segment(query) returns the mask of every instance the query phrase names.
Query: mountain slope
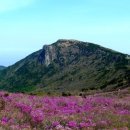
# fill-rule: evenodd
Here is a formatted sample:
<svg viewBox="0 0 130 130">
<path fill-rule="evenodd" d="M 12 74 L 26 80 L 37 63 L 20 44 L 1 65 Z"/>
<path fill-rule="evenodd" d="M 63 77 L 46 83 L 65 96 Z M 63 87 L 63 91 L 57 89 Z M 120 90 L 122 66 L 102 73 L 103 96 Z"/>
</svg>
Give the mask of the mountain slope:
<svg viewBox="0 0 130 130">
<path fill-rule="evenodd" d="M 11 66 L 4 70 L 0 74 L 0 88 L 5 90 L 14 91 L 43 91 L 47 92 L 54 91 L 52 92 L 75 91 L 86 91 L 89 89 L 97 89 L 112 90 L 117 88 L 126 87 L 129 85 L 130 78 L 129 73 L 129 56 L 109 49 L 100 46 L 95 44 L 84 42 L 73 40 L 66 40 L 62 39 L 50 45 L 46 45 L 40 50 L 30 55 L 24 59 Z"/>
</svg>

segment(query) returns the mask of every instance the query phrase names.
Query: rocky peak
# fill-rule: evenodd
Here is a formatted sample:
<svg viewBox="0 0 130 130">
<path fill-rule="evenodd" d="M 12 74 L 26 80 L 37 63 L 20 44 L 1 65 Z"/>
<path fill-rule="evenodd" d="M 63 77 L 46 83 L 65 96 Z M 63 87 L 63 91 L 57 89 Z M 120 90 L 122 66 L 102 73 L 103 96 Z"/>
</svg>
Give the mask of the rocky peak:
<svg viewBox="0 0 130 130">
<path fill-rule="evenodd" d="M 65 42 L 69 42 L 67 43 L 73 42 L 73 43 L 77 42 L 81 42 L 82 41 L 71 39 L 59 39 L 59 41 L 58 39 L 56 43 L 61 43 L 61 44 Z"/>
<path fill-rule="evenodd" d="M 61 39 L 56 42 L 50 45 L 44 45 L 42 50 L 41 51 L 41 52 L 38 59 L 39 59 L 40 63 L 45 64 L 47 67 L 53 60 L 58 58 L 57 54 L 58 52 L 58 47 L 63 48 L 62 51 L 66 48 L 72 45 L 74 45 L 80 42 L 76 40 L 71 40 Z"/>
<path fill-rule="evenodd" d="M 76 40 L 69 39 L 71 40 L 64 39 L 60 39 L 54 43 L 50 45 L 44 45 L 42 50 L 39 56 L 39 60 L 41 63 L 46 65 L 47 67 L 52 61 L 56 60 L 59 64 L 63 64 L 69 62 L 73 61 L 79 57 L 77 56 L 85 55 L 85 56 L 91 53 L 92 49 L 90 49 L 91 47 L 91 43 L 84 42 Z M 90 48 L 89 46 L 90 44 Z M 64 60 L 64 63 L 63 62 Z"/>
<path fill-rule="evenodd" d="M 77 44 L 77 43 L 81 43 L 81 41 L 70 39 L 69 40 L 65 39 L 60 39 L 54 44 L 56 44 L 61 47 L 66 47 Z"/>
</svg>

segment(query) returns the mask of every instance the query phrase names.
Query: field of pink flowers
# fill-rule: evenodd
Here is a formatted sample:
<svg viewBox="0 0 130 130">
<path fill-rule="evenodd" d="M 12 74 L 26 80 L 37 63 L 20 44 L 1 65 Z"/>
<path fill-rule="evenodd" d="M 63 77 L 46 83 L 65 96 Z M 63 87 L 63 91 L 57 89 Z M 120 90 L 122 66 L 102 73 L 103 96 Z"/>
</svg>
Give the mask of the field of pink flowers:
<svg viewBox="0 0 130 130">
<path fill-rule="evenodd" d="M 73 96 L 69 97 L 44 97 L 22 94 L 12 94 L 10 93 L 8 94 L 4 92 L 0 92 L 0 129 L 3 130 L 129 130 L 130 128 L 130 96 L 129 96 L 122 98 L 113 97 L 97 96 L 88 96 L 85 98 Z"/>
</svg>

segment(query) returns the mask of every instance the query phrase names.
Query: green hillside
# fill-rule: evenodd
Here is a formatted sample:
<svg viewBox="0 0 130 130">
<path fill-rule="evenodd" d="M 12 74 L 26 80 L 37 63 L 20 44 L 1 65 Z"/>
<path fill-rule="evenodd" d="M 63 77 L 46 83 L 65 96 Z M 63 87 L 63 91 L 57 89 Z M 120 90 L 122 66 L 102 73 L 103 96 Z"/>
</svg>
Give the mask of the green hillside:
<svg viewBox="0 0 130 130">
<path fill-rule="evenodd" d="M 122 88 L 129 86 L 130 81 L 130 77 L 129 56 L 100 46 L 92 43 L 85 42 L 74 40 L 66 40 L 62 39 L 50 45 L 46 45 L 40 50 L 30 55 L 13 65 L 7 68 L 0 72 L 0 89 L 16 92 L 18 91 L 33 92 L 39 91 L 42 92 L 76 92 L 99 89 L 106 91 Z"/>
</svg>

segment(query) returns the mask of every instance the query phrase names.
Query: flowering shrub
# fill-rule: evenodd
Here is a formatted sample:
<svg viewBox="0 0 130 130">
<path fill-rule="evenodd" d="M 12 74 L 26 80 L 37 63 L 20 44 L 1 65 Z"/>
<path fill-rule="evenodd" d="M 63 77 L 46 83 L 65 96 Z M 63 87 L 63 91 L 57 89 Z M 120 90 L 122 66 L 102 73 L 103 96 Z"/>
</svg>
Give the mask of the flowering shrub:
<svg viewBox="0 0 130 130">
<path fill-rule="evenodd" d="M 30 115 L 31 115 L 33 121 L 37 123 L 41 123 L 43 121 L 44 117 L 44 115 L 42 111 L 40 110 L 32 110 Z"/>
<path fill-rule="evenodd" d="M 9 130 L 42 130 L 40 129 L 47 130 L 101 130 L 103 129 L 108 130 L 108 129 L 115 130 L 126 130 L 130 129 L 130 96 L 129 96 L 122 98 L 113 97 L 93 96 L 89 96 L 85 98 L 72 96 L 70 97 L 42 97 L 23 94 L 11 94 L 11 93 L 5 96 L 5 92 L 0 92 L 0 107 L 1 105 L 0 114 L 0 128 L 6 129 Z"/>
<path fill-rule="evenodd" d="M 68 124 L 69 127 L 72 128 L 76 128 L 77 126 L 77 122 L 73 121 L 69 121 Z"/>
</svg>

